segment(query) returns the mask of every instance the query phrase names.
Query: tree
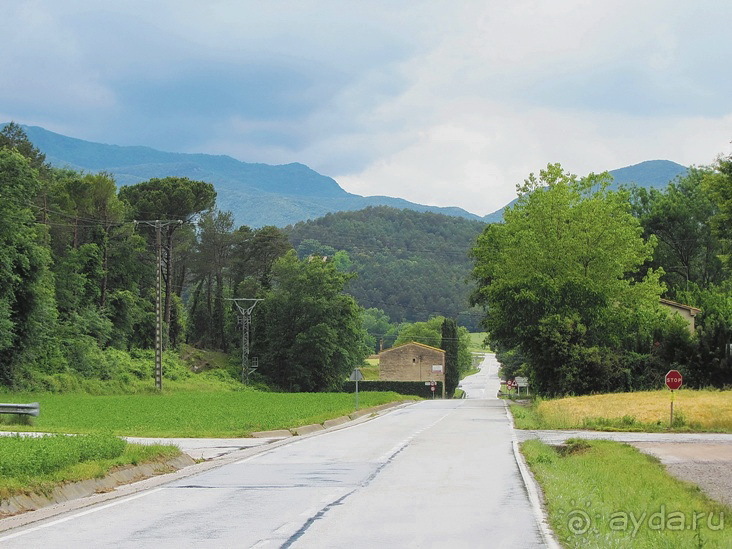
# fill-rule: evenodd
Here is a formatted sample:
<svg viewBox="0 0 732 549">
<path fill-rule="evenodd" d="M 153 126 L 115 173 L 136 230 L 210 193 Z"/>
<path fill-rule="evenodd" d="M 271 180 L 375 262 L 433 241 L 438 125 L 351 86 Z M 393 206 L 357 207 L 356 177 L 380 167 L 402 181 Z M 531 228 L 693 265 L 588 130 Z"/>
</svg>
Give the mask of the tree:
<svg viewBox="0 0 732 549">
<path fill-rule="evenodd" d="M 26 133 L 20 125 L 11 121 L 0 130 L 0 148 L 13 149 L 29 160 L 30 166 L 35 169 L 44 172 L 48 169 L 45 159 L 45 155 L 29 140 Z"/>
<path fill-rule="evenodd" d="M 17 380 L 17 368 L 25 362 L 34 362 L 38 365 L 43 365 L 56 348 L 55 333 L 57 318 L 52 274 L 50 270 L 50 255 L 44 243 L 43 227 L 35 224 L 31 202 L 40 186 L 36 171 L 32 168 L 29 161 L 16 151 L 0 147 L 0 384 L 12 387 Z"/>
<path fill-rule="evenodd" d="M 716 214 L 712 217 L 711 222 L 717 236 L 724 241 L 726 246 L 724 258 L 728 267 L 732 267 L 732 156 L 718 158 L 713 171 L 704 175 L 704 185 L 717 209 Z"/>
<path fill-rule="evenodd" d="M 425 322 L 403 323 L 399 326 L 399 331 L 398 336 L 393 346 L 396 346 L 411 342 L 416 342 L 438 348 L 442 340 L 441 330 L 444 319 L 442 316 L 435 316 Z"/>
<path fill-rule="evenodd" d="M 445 358 L 445 388 L 447 397 L 451 399 L 460 380 L 459 361 L 459 349 L 458 328 L 456 322 L 452 319 L 445 318 L 442 324 L 441 331 L 441 348 L 446 351 Z"/>
<path fill-rule="evenodd" d="M 262 288 L 270 288 L 270 275 L 274 262 L 281 257 L 292 248 L 286 234 L 281 230 L 273 226 L 267 226 L 254 230 L 242 225 L 234 234 L 234 247 L 232 253 L 232 277 L 234 286 L 250 277 L 256 280 Z M 254 297 L 252 296 L 240 296 L 244 297 Z"/>
<path fill-rule="evenodd" d="M 383 310 L 375 308 L 370 308 L 363 311 L 363 326 L 368 335 L 368 343 L 373 353 L 377 353 L 384 349 L 391 347 L 396 339 L 398 331 L 398 326 L 390 322 L 389 318 Z"/>
<path fill-rule="evenodd" d="M 339 389 L 349 372 L 369 354 L 361 321 L 361 310 L 353 298 L 342 292 L 350 276 L 337 271 L 331 262 L 319 260 L 299 261 L 293 249 L 276 262 L 272 271 L 272 286 L 254 312 L 253 319 L 254 328 L 253 353 L 261 359 L 259 371 L 280 388 L 291 391 L 318 391 Z"/>
<path fill-rule="evenodd" d="M 718 212 L 702 182 L 712 173 L 709 169 L 691 168 L 687 175 L 670 184 L 665 190 L 638 188 L 632 189 L 631 200 L 633 212 L 643 225 L 645 239 L 654 234 L 658 243 L 649 266 L 655 269 L 663 269 L 662 281 L 667 285 L 669 298 L 676 299 L 677 292 L 687 290 L 691 282 L 705 288 L 723 281 L 723 266 L 718 256 L 722 252 L 721 245 L 709 222 Z"/>
<path fill-rule="evenodd" d="M 194 288 L 190 311 L 192 319 L 192 328 L 197 342 L 207 347 L 228 351 L 228 342 L 226 338 L 224 298 L 225 275 L 233 245 L 233 220 L 231 212 L 208 212 L 202 216 L 199 222 L 199 231 L 194 260 Z"/>
<path fill-rule="evenodd" d="M 559 164 L 550 165 L 537 177 L 533 174 L 518 188 L 518 202 L 504 213 L 504 223 L 487 226 L 473 251 L 475 262 L 474 276 L 478 284 L 474 300 L 488 309 L 484 323 L 492 340 L 503 349 L 519 348 L 525 356 L 534 387 L 544 394 L 578 393 L 604 389 L 613 384 L 613 352 L 648 343 L 655 324 L 661 317 L 658 300 L 662 290 L 658 272 L 649 270 L 642 280 L 635 281 L 627 275 L 636 272 L 651 256 L 655 242 L 654 238 L 644 241 L 639 221 L 630 214 L 627 193 L 606 191 L 611 178 L 607 173 L 579 178 L 564 171 Z"/>
<path fill-rule="evenodd" d="M 134 185 L 123 187 L 119 192 L 119 197 L 130 205 L 133 219 L 140 220 L 161 220 L 172 221 L 177 220 L 183 223 L 190 223 L 197 216 L 215 206 L 216 193 L 212 184 L 200 181 L 195 181 L 182 177 L 168 177 L 163 179 L 156 178 Z M 164 273 L 165 295 L 164 316 L 166 324 L 170 326 L 172 293 L 179 290 L 172 285 L 174 268 L 173 262 L 174 236 L 181 224 L 169 223 L 162 227 L 164 254 Z"/>
</svg>

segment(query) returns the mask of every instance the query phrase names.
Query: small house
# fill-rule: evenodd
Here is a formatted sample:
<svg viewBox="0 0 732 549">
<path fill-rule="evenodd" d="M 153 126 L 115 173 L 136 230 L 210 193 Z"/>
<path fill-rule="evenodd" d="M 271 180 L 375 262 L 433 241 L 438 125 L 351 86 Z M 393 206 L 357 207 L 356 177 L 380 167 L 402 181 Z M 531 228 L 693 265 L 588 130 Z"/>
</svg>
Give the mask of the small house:
<svg viewBox="0 0 732 549">
<path fill-rule="evenodd" d="M 692 334 L 695 332 L 695 316 L 701 312 L 701 310 L 691 306 L 664 299 L 660 299 L 661 304 L 669 310 L 669 312 L 679 314 L 687 323 Z"/>
<path fill-rule="evenodd" d="M 411 342 L 388 349 L 379 353 L 379 359 L 380 379 L 392 381 L 421 381 L 425 382 L 434 381 L 442 382 L 442 395 L 444 399 L 445 384 L 445 351 L 441 349 L 415 342 Z"/>
</svg>

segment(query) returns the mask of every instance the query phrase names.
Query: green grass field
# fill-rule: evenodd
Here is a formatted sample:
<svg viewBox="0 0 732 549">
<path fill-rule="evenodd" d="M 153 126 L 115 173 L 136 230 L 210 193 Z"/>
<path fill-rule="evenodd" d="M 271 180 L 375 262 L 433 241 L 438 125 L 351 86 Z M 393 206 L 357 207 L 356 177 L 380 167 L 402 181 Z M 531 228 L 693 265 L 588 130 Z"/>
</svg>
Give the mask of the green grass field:
<svg viewBox="0 0 732 549">
<path fill-rule="evenodd" d="M 35 431 L 57 433 L 111 433 L 116 435 L 170 437 L 244 437 L 255 431 L 290 428 L 313 423 L 321 423 L 328 419 L 352 413 L 355 405 L 354 395 L 342 393 L 271 393 L 252 390 L 241 391 L 183 392 L 156 394 L 118 395 L 90 395 L 86 394 L 18 393 L 4 394 L 1 398 L 7 402 L 39 402 L 41 414 L 31 425 L 3 426 L 6 430 Z M 360 409 L 409 398 L 395 393 L 363 392 L 359 396 Z"/>
<path fill-rule="evenodd" d="M 707 498 L 697 487 L 681 482 L 669 475 L 657 461 L 628 445 L 609 441 L 570 441 L 565 445 L 554 448 L 533 439 L 522 444 L 521 449 L 546 498 L 550 524 L 564 547 L 653 549 L 660 548 L 729 548 L 732 544 L 732 510 Z"/>
<path fill-rule="evenodd" d="M 39 437 L 22 437 L 18 436 L 0 437 L 0 499 L 6 499 L 15 495 L 31 493 L 49 493 L 57 485 L 105 476 L 111 469 L 121 466 L 164 460 L 180 455 L 180 450 L 175 446 L 129 444 L 124 440 L 114 436 L 101 434 L 75 436 L 51 435 Z"/>
</svg>

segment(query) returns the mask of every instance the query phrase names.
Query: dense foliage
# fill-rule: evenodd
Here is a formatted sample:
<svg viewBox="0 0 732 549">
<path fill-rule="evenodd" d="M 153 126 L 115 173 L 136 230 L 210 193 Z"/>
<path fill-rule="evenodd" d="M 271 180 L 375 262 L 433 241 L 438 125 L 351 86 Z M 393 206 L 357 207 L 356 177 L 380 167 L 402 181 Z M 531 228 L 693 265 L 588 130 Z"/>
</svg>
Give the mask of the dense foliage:
<svg viewBox="0 0 732 549">
<path fill-rule="evenodd" d="M 468 253 L 485 224 L 480 222 L 431 213 L 422 213 L 385 207 L 372 207 L 360 211 L 329 214 L 316 220 L 299 223 L 287 229 L 291 240 L 301 258 L 312 254 L 332 257 L 338 250 L 347 252 L 350 263 L 349 269 L 358 275 L 349 283 L 348 290 L 364 307 L 382 309 L 393 322 L 415 322 L 436 314 L 457 319 L 459 324 L 477 332 L 479 313 L 469 305 L 470 287 L 468 283 L 471 265 Z"/>
<path fill-rule="evenodd" d="M 264 296 L 264 300 L 258 308 L 254 323 L 254 329 L 257 335 L 254 345 L 254 352 L 262 362 L 260 371 L 281 388 L 291 391 L 316 391 L 337 389 L 353 368 L 361 364 L 366 356 L 370 353 L 362 326 L 361 310 L 353 298 L 343 293 L 343 288 L 351 276 L 338 271 L 333 263 L 315 257 L 300 261 L 293 250 L 275 262 L 272 273 L 272 286 Z"/>
<path fill-rule="evenodd" d="M 551 395 L 659 387 L 668 368 L 681 369 L 689 386 L 723 386 L 732 382 L 728 348 L 732 319 L 729 296 L 729 270 L 724 266 L 729 237 L 721 192 L 732 188 L 732 180 L 725 172 L 726 159 L 716 167 L 692 170 L 664 190 L 609 191 L 607 174 L 577 178 L 553 164 L 519 186 L 519 200 L 505 214 L 505 224 L 488 226 L 474 249 L 477 289 L 473 299 L 486 307 L 485 325 L 504 365 L 505 376 L 528 375 L 538 392 Z M 670 315 L 658 306 L 661 296 L 702 308 L 693 334 L 678 315 Z"/>
<path fill-rule="evenodd" d="M 166 348 L 178 348 L 184 343 L 241 355 L 242 338 L 241 317 L 230 301 L 234 298 L 264 298 L 261 309 L 264 322 L 258 337 L 262 370 L 275 383 L 289 389 L 319 390 L 332 386 L 336 378 L 367 354 L 360 307 L 341 291 L 349 276 L 337 270 L 334 262 L 318 265 L 299 262 L 293 254 L 274 271 L 275 262 L 293 248 L 283 232 L 273 227 L 234 227 L 231 213 L 216 210 L 216 194 L 212 184 L 180 177 L 156 178 L 120 188 L 108 173 L 86 174 L 67 169 L 52 168 L 16 124 L 7 124 L 0 133 L 0 385 L 12 388 L 79 388 L 87 385 L 78 380 L 97 380 L 133 391 L 136 380 L 147 379 L 147 370 L 138 376 L 135 355 L 152 348 L 155 340 L 156 274 L 160 269 L 162 290 L 163 343 Z M 278 322 L 289 320 L 293 303 L 301 300 L 300 325 L 284 339 L 277 331 Z M 304 377 L 283 378 L 279 373 L 284 355 Z M 164 376 L 169 379 L 176 373 L 164 367 Z M 294 301 L 282 294 L 290 291 Z"/>
</svg>

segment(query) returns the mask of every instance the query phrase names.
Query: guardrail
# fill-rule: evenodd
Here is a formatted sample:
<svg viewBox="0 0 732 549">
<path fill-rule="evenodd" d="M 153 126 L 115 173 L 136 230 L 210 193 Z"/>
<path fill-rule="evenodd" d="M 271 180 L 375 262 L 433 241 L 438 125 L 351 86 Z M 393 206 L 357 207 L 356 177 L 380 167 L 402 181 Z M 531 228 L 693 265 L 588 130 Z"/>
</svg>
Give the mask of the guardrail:
<svg viewBox="0 0 732 549">
<path fill-rule="evenodd" d="M 27 404 L 10 404 L 0 403 L 0 414 L 28 415 L 33 416 L 38 416 L 40 412 L 40 406 L 38 402 Z"/>
</svg>

